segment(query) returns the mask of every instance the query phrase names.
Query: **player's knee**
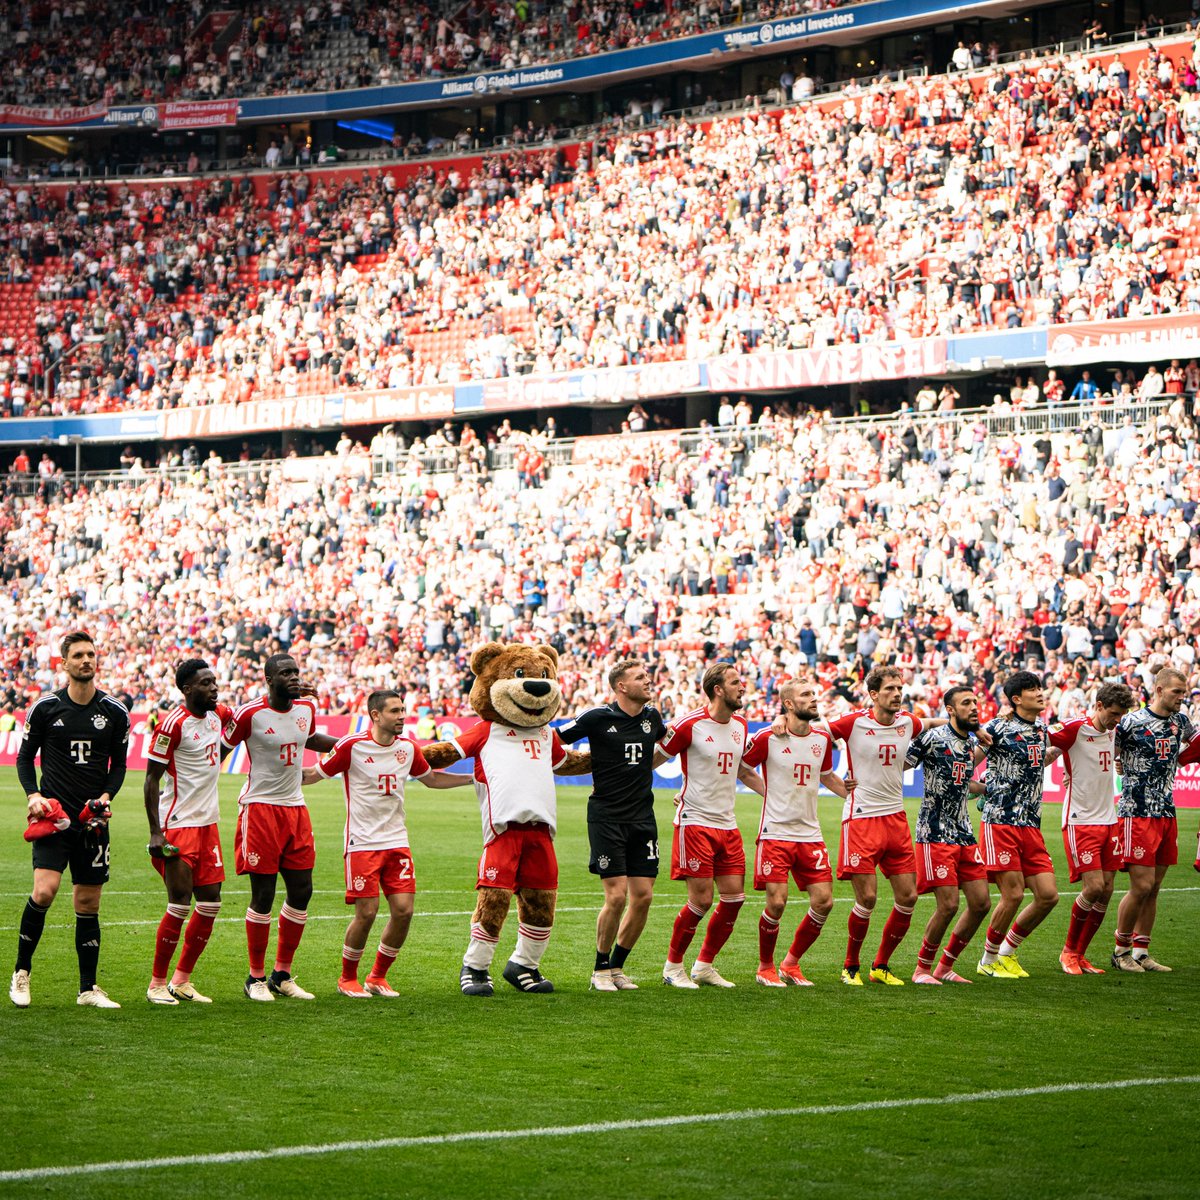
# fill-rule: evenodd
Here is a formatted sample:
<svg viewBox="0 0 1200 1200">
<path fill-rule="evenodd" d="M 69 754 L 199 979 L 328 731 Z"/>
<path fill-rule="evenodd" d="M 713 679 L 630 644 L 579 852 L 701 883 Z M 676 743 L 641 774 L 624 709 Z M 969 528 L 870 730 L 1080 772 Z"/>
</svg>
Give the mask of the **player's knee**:
<svg viewBox="0 0 1200 1200">
<path fill-rule="evenodd" d="M 938 896 L 936 903 L 937 912 L 940 917 L 944 919 L 952 918 L 958 911 L 959 905 L 959 899 L 957 894 L 948 897 Z"/>
<path fill-rule="evenodd" d="M 896 906 L 910 909 L 916 906 L 918 895 L 915 887 L 898 889 L 894 895 L 894 903 Z"/>
<path fill-rule="evenodd" d="M 31 898 L 36 905 L 43 908 L 49 907 L 53 902 L 56 897 L 58 890 L 58 886 L 49 886 L 45 885 L 39 886 L 35 885 L 31 890 Z"/>
<path fill-rule="evenodd" d="M 1050 911 L 1058 904 L 1059 898 L 1059 894 L 1056 888 L 1051 888 L 1038 897 L 1038 905 L 1045 911 Z"/>
<path fill-rule="evenodd" d="M 355 904 L 355 914 L 356 918 L 366 921 L 374 921 L 378 913 L 379 907 L 379 901 L 377 897 L 358 899 Z"/>
<path fill-rule="evenodd" d="M 824 918 L 828 917 L 832 911 L 833 907 L 833 898 L 833 896 L 810 900 L 810 911 L 816 916 Z"/>
<path fill-rule="evenodd" d="M 305 884 L 299 884 L 291 886 L 287 889 L 287 902 L 290 907 L 303 911 L 307 909 L 313 893 L 312 882 Z"/>
<path fill-rule="evenodd" d="M 777 921 L 781 918 L 785 910 L 786 905 L 784 901 L 774 902 L 767 901 L 764 908 L 765 915 L 772 920 Z"/>
</svg>

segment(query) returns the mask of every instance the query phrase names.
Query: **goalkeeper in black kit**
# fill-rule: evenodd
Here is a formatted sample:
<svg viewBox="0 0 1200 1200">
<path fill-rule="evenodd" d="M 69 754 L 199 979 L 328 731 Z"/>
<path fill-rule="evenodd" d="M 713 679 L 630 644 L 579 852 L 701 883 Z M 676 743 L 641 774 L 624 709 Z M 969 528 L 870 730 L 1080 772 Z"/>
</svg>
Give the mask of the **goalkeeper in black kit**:
<svg viewBox="0 0 1200 1200">
<path fill-rule="evenodd" d="M 31 1005 L 30 977 L 33 957 L 44 928 L 46 914 L 60 887 L 64 870 L 70 869 L 76 924 L 75 940 L 79 964 L 79 1005 L 111 1009 L 120 1008 L 96 983 L 100 944 L 99 911 L 102 885 L 109 879 L 109 820 L 111 804 L 125 777 L 130 721 L 126 707 L 96 687 L 97 651 L 88 633 L 74 632 L 64 638 L 61 649 L 68 686 L 42 697 L 28 710 L 17 761 L 18 778 L 27 795 L 29 823 L 24 836 L 32 842 L 34 886 L 20 919 L 17 957 L 9 997 L 19 1009 Z M 41 779 L 39 784 L 34 760 L 41 754 Z"/>
<path fill-rule="evenodd" d="M 605 992 L 636 990 L 637 985 L 624 974 L 625 961 L 646 923 L 658 869 L 658 836 L 654 812 L 653 769 L 669 757 L 657 747 L 668 730 L 659 712 L 649 705 L 650 679 L 644 663 L 633 659 L 620 661 L 609 672 L 608 680 L 615 697 L 611 703 L 588 710 L 555 730 L 563 742 L 590 741 L 593 783 L 587 811 L 591 871 L 603 881 L 605 900 L 597 921 L 597 954 L 590 987 Z"/>
</svg>

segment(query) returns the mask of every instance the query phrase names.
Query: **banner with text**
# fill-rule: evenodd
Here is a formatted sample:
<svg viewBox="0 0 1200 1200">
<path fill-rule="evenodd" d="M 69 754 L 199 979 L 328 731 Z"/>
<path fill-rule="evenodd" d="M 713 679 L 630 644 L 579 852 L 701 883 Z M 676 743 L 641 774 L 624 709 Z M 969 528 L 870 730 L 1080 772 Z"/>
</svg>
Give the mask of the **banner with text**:
<svg viewBox="0 0 1200 1200">
<path fill-rule="evenodd" d="M 163 131 L 231 126 L 236 125 L 238 114 L 238 101 L 234 99 L 225 100 L 169 102 L 158 106 L 158 126 Z"/>
<path fill-rule="evenodd" d="M 902 342 L 862 343 L 817 349 L 725 356 L 708 361 L 707 368 L 709 389 L 714 392 L 787 390 L 863 382 L 935 376 L 944 372 L 947 359 L 947 343 L 943 337 Z"/>
<path fill-rule="evenodd" d="M 1082 366 L 1106 361 L 1146 363 L 1174 358 L 1200 357 L 1200 320 L 1195 312 L 1162 316 L 1098 322 L 1084 322 L 1055 326 L 1048 331 L 1046 361 L 1049 366 Z"/>
</svg>

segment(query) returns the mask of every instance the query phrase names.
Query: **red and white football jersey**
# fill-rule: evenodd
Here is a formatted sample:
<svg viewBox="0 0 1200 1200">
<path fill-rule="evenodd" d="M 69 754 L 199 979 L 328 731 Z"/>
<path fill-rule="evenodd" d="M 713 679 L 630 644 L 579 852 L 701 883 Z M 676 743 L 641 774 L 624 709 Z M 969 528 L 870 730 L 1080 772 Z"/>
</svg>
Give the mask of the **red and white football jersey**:
<svg viewBox="0 0 1200 1200">
<path fill-rule="evenodd" d="M 720 829 L 736 830 L 735 805 L 737 775 L 749 743 L 749 734 L 746 720 L 736 713 L 725 723 L 714 720 L 705 707 L 693 711 L 672 726 L 659 746 L 668 754 L 680 756 L 684 784 L 676 797 L 675 826 L 696 825 Z"/>
<path fill-rule="evenodd" d="M 248 775 L 239 795 L 239 805 L 260 803 L 283 806 L 304 806 L 304 799 L 301 787 L 304 749 L 308 739 L 316 729 L 316 705 L 310 697 L 296 700 L 286 712 L 272 709 L 267 696 L 238 708 L 225 727 L 224 740 L 230 747 L 245 742 L 248 761 Z"/>
<path fill-rule="evenodd" d="M 1103 732 L 1095 728 L 1089 718 L 1077 718 L 1051 728 L 1048 734 L 1049 742 L 1063 751 L 1066 793 L 1062 807 L 1062 826 L 1092 824 L 1115 824 L 1117 820 L 1115 797 L 1115 729 Z"/>
<path fill-rule="evenodd" d="M 542 822 L 548 825 L 552 837 L 556 830 L 556 792 L 553 768 L 561 764 L 567 753 L 556 733 L 547 727 L 524 729 L 481 720 L 452 741 L 462 757 L 475 759 L 474 778 L 481 809 L 484 846 L 488 845 L 512 823 Z"/>
<path fill-rule="evenodd" d="M 757 841 L 765 839 L 802 842 L 818 842 L 823 840 L 817 810 L 821 773 L 833 769 L 833 746 L 831 736 L 823 729 L 814 729 L 806 736 L 788 734 L 782 737 L 772 736 L 770 729 L 762 729 L 754 736 L 744 759 L 746 766 L 761 767 L 766 790 Z"/>
<path fill-rule="evenodd" d="M 218 788 L 222 726 L 232 717 L 232 710 L 220 703 L 215 710 L 198 717 L 181 704 L 171 710 L 155 732 L 146 758 L 166 766 L 160 793 L 159 818 L 162 830 L 206 826 L 219 822 Z"/>
<path fill-rule="evenodd" d="M 831 737 L 845 743 L 847 758 L 846 774 L 857 781 L 857 786 L 844 804 L 842 821 L 904 812 L 903 781 L 906 754 L 913 739 L 921 733 L 923 726 L 919 718 L 906 711 L 899 712 L 889 726 L 874 720 L 870 709 L 847 713 L 830 724 Z"/>
<path fill-rule="evenodd" d="M 346 820 L 344 832 L 344 852 L 409 848 L 405 818 L 405 783 L 410 778 L 422 778 L 431 770 L 418 745 L 400 736 L 389 746 L 381 746 L 367 732 L 344 737 L 318 764 L 318 769 L 326 778 L 342 775 L 346 806 Z"/>
</svg>

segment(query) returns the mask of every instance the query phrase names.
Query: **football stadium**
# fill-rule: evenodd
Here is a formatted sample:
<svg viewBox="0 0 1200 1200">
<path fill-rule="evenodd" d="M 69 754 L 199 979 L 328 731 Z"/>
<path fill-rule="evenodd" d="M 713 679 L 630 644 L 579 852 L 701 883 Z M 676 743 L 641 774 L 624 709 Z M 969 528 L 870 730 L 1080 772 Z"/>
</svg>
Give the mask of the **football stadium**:
<svg viewBox="0 0 1200 1200">
<path fill-rule="evenodd" d="M 0 931 L 14 962 L 0 1029 L 0 1196 L 199 1196 L 608 1197 L 1187 1197 L 1200 1165 L 1188 1128 L 1200 1091 L 1200 7 L 1182 0 L 320 0 L 33 0 L 0 4 L 0 812 Z"/>
</svg>

